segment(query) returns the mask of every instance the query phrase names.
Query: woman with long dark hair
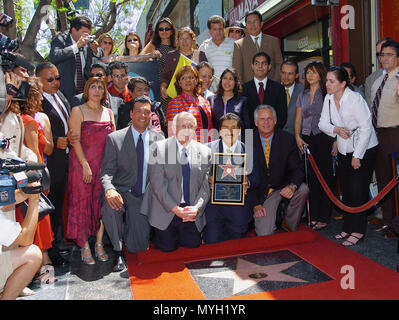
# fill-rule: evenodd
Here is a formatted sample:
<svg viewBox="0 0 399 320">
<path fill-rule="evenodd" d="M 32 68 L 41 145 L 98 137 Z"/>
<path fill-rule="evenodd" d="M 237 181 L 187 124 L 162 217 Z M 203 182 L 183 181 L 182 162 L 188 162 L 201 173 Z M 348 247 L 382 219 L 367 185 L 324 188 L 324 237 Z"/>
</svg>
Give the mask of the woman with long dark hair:
<svg viewBox="0 0 399 320">
<path fill-rule="evenodd" d="M 303 92 L 298 97 L 296 106 L 296 113 L 294 126 L 295 136 L 298 148 L 303 155 L 304 151 L 304 144 L 308 147 L 325 179 L 331 188 L 333 182 L 332 161 L 331 151 L 332 151 L 333 140 L 320 130 L 318 125 L 323 105 L 324 98 L 326 94 L 326 68 L 322 63 L 316 61 L 308 64 L 304 69 L 305 77 L 305 83 Z M 311 225 L 313 229 L 318 230 L 326 227 L 330 219 L 332 208 L 331 202 L 325 193 L 315 174 L 311 168 L 308 170 L 308 180 L 310 192 L 309 198 L 310 204 L 310 209 Z"/>
<path fill-rule="evenodd" d="M 338 156 L 338 166 L 343 203 L 348 206 L 355 207 L 362 205 L 369 200 L 369 187 L 376 160 L 378 140 L 372 122 L 372 117 L 367 104 L 361 95 L 350 88 L 350 82 L 348 74 L 344 68 L 338 67 L 333 67 L 328 70 L 326 86 L 328 94 L 325 99 L 318 127 L 329 136 L 337 138 Z M 347 247 L 355 245 L 364 238 L 367 228 L 367 211 L 359 213 L 344 213 L 343 232 L 334 236 L 338 240 L 345 240 L 342 244 Z"/>
<path fill-rule="evenodd" d="M 212 111 L 212 120 L 214 124 L 219 123 L 219 119 L 226 113 L 234 113 L 239 116 L 242 121 L 242 113 L 245 108 L 247 98 L 241 95 L 242 87 L 237 74 L 236 70 L 232 68 L 226 68 L 221 75 L 217 91 L 217 94 L 212 96 L 208 98 Z"/>
</svg>

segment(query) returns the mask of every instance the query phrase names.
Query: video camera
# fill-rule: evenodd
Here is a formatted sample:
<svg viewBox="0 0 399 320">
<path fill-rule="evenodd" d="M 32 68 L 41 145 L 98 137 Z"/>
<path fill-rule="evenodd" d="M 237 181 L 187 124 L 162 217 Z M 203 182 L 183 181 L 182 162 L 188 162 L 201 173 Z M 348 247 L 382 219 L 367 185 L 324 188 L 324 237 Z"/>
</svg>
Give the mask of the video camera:
<svg viewBox="0 0 399 320">
<path fill-rule="evenodd" d="M 34 65 L 21 57 L 14 53 L 18 50 L 20 44 L 17 39 L 12 40 L 5 35 L 0 33 L 0 80 L 0 114 L 3 113 L 7 105 L 7 94 L 12 95 L 14 100 L 26 100 L 29 92 L 30 86 L 28 82 L 22 82 L 20 88 L 16 88 L 10 84 L 6 86 L 4 78 L 4 72 L 10 71 L 19 66 L 24 68 L 30 71 L 34 71 Z M 0 26 L 7 26 L 13 22 L 13 19 L 1 12 L 2 17 L 0 20 Z"/>
<path fill-rule="evenodd" d="M 11 204 L 15 202 L 15 190 L 19 188 L 26 194 L 36 194 L 48 189 L 50 184 L 50 174 L 45 164 L 41 163 L 30 162 L 28 163 L 18 159 L 8 158 L 6 159 L 0 159 L 0 206 Z M 0 139 L 0 145 L 4 150 L 9 145 L 9 141 L 13 138 L 8 138 L 6 139 Z M 37 182 L 35 181 L 40 181 L 40 185 L 35 187 L 27 186 L 28 183 Z M 14 175 L 10 175 L 11 172 Z"/>
</svg>

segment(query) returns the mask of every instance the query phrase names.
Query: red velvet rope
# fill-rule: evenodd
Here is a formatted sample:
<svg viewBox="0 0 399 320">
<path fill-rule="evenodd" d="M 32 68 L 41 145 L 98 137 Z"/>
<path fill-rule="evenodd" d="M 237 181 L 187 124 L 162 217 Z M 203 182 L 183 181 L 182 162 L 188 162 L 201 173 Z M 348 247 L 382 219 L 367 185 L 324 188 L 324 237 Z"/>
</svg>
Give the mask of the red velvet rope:
<svg viewBox="0 0 399 320">
<path fill-rule="evenodd" d="M 382 199 L 398 183 L 399 177 L 397 176 L 392 179 L 377 195 L 377 196 L 361 206 L 357 207 L 350 207 L 345 205 L 338 200 L 328 186 L 320 172 L 316 164 L 312 155 L 308 151 L 308 158 L 311 165 L 318 179 L 327 195 L 334 204 L 342 210 L 349 213 L 359 213 L 365 211 L 369 209 Z"/>
</svg>

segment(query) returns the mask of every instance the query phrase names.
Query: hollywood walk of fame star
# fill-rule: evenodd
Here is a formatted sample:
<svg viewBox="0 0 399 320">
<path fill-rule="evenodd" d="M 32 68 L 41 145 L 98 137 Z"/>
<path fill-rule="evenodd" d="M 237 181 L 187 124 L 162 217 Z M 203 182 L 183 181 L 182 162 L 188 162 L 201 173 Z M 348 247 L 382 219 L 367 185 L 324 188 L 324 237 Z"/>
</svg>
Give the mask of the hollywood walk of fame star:
<svg viewBox="0 0 399 320">
<path fill-rule="evenodd" d="M 221 178 L 222 179 L 229 175 L 236 179 L 236 177 L 235 170 L 240 166 L 236 165 L 232 165 L 231 160 L 231 158 L 228 158 L 227 163 L 224 165 L 219 165 L 223 170 L 223 172 Z"/>
<path fill-rule="evenodd" d="M 298 282 L 304 283 L 309 282 L 283 273 L 281 272 L 302 261 L 297 261 L 285 263 L 263 266 L 249 262 L 241 258 L 237 258 L 237 263 L 236 270 L 224 271 L 199 275 L 197 277 L 217 278 L 234 279 L 233 291 L 233 295 L 243 291 L 262 281 Z"/>
</svg>

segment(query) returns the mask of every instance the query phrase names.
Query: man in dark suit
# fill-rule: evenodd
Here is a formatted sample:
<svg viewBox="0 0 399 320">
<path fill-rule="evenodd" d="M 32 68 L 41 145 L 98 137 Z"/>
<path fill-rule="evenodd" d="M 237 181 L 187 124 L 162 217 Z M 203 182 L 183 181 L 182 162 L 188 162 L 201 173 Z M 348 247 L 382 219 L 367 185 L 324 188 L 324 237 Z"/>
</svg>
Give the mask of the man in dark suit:
<svg viewBox="0 0 399 320">
<path fill-rule="evenodd" d="M 110 108 L 114 114 L 116 127 L 117 130 L 122 128 L 118 126 L 118 117 L 119 111 L 124 101 L 120 98 L 112 95 L 108 92 L 108 99 L 105 101 L 104 106 Z M 90 68 L 90 72 L 89 77 L 98 77 L 106 79 L 109 75 L 109 71 L 108 67 L 104 64 L 100 63 L 93 63 Z M 86 101 L 83 96 L 83 93 L 76 95 L 72 98 L 71 103 L 71 107 L 79 106 L 85 103 Z M 131 115 L 128 114 L 129 120 Z"/>
<path fill-rule="evenodd" d="M 262 21 L 262 15 L 257 11 L 252 11 L 246 14 L 245 19 L 247 35 L 243 38 L 238 40 L 234 43 L 234 48 L 232 66 L 237 70 L 239 77 L 243 83 L 250 81 L 254 75 L 250 67 L 251 65 L 251 59 L 257 52 L 266 52 L 270 57 L 271 70 L 269 76 L 273 81 L 280 82 L 280 73 L 279 75 L 280 66 L 283 60 L 279 40 L 278 38 L 268 35 L 262 33 L 263 22 Z"/>
<path fill-rule="evenodd" d="M 128 127 L 112 133 L 107 136 L 105 150 L 101 168 L 100 179 L 104 189 L 105 197 L 101 210 L 103 222 L 116 254 L 113 272 L 121 271 L 126 267 L 122 252 L 122 241 L 129 252 L 136 252 L 146 250 L 149 245 L 150 227 L 146 216 L 139 214 L 140 207 L 142 203 L 144 191 L 148 182 L 147 173 L 150 146 L 156 141 L 163 139 L 163 136 L 149 129 L 151 117 L 151 100 L 145 96 L 141 96 L 135 99 L 130 114 L 133 123 Z M 123 217 L 125 211 L 125 224 Z"/>
<path fill-rule="evenodd" d="M 60 34 L 51 40 L 51 46 L 49 55 L 49 59 L 57 68 L 61 75 L 60 89 L 69 101 L 76 95 L 83 92 L 85 82 L 89 77 L 89 73 L 90 67 L 93 62 L 93 57 L 101 58 L 103 52 L 96 41 L 91 41 L 90 37 L 92 26 L 91 20 L 83 16 L 78 16 L 71 21 L 69 32 Z"/>
<path fill-rule="evenodd" d="M 299 94 L 303 91 L 304 87 L 302 84 L 297 81 L 299 77 L 299 70 L 298 65 L 295 61 L 291 60 L 287 60 L 282 63 L 280 70 L 281 82 L 284 87 L 286 95 L 287 105 L 287 121 L 283 129 L 285 131 L 289 132 L 294 135 L 294 125 L 296 110 L 296 104 Z"/>
<path fill-rule="evenodd" d="M 266 235 L 273 234 L 276 228 L 275 225 L 277 208 L 280 202 L 283 198 L 289 201 L 285 218 L 285 224 L 293 231 L 298 230 L 300 219 L 304 209 L 309 192 L 308 186 L 304 183 L 304 173 L 303 166 L 300 160 L 294 136 L 282 130 L 275 128 L 277 123 L 277 118 L 273 107 L 266 105 L 259 105 L 255 112 L 255 122 L 257 129 L 254 133 L 253 140 L 253 157 L 254 169 L 250 175 L 251 187 L 252 191 L 248 193 L 253 209 L 256 235 Z"/>
<path fill-rule="evenodd" d="M 254 112 L 257 106 L 264 104 L 271 105 L 275 110 L 277 114 L 277 127 L 281 129 L 285 126 L 287 119 L 287 103 L 285 91 L 283 85 L 268 78 L 268 74 L 272 67 L 270 58 L 268 54 L 264 52 L 259 52 L 253 56 L 251 67 L 254 73 L 254 78 L 250 81 L 243 84 L 243 96 L 247 96 L 247 101 L 246 108 L 243 112 L 243 117 L 245 129 L 255 129 L 254 116 Z"/>
<path fill-rule="evenodd" d="M 150 183 L 147 187 L 140 212 L 148 217 L 149 224 L 154 227 L 154 241 L 155 247 L 164 252 L 174 251 L 181 246 L 191 248 L 197 247 L 202 243 L 201 232 L 205 225 L 204 209 L 209 199 L 210 193 L 208 178 L 211 162 L 211 152 L 208 147 L 195 141 L 197 124 L 194 116 L 187 112 L 180 112 L 173 118 L 173 131 L 175 135 L 165 140 L 155 143 L 151 152 L 148 171 Z"/>
<path fill-rule="evenodd" d="M 144 95 L 150 98 L 151 83 L 145 78 L 141 76 L 135 76 L 130 79 L 127 86 L 130 96 L 134 99 L 139 96 Z M 151 121 L 152 129 L 160 133 L 163 133 L 166 137 L 167 133 L 167 129 L 165 116 L 162 110 L 160 102 L 153 101 L 152 106 L 152 112 Z M 118 124 L 119 128 L 123 128 L 129 125 L 131 120 L 129 115 L 129 111 L 131 108 L 133 101 L 129 101 L 123 104 L 119 110 L 118 117 Z"/>
<path fill-rule="evenodd" d="M 50 191 L 48 197 L 55 207 L 55 211 L 50 216 L 52 228 L 54 235 L 53 248 L 48 251 L 50 257 L 54 265 L 60 264 L 64 265 L 65 263 L 58 254 L 58 249 L 62 248 L 64 241 L 64 229 L 63 225 L 62 212 L 64 201 L 65 189 L 68 177 L 68 140 L 67 136 L 68 132 L 68 120 L 70 115 L 71 109 L 70 105 L 66 98 L 59 89 L 60 85 L 60 78 L 58 70 L 53 63 L 45 62 L 38 65 L 36 69 L 36 74 L 40 79 L 43 86 L 43 98 L 42 105 L 43 111 L 48 117 L 50 121 L 54 145 L 53 153 L 47 157 L 47 167 L 50 173 L 51 177 Z"/>
<path fill-rule="evenodd" d="M 241 206 L 237 205 L 213 204 L 209 203 L 205 209 L 206 225 L 203 235 L 205 243 L 215 243 L 227 240 L 241 238 L 245 237 L 248 229 L 248 225 L 252 217 L 252 208 L 248 207 L 248 202 L 244 200 L 244 205 Z M 238 139 L 241 133 L 242 126 L 242 122 L 239 116 L 233 113 L 228 113 L 219 118 L 219 132 L 221 138 L 211 142 L 208 145 L 211 150 L 212 154 L 217 153 L 231 153 L 242 154 L 246 152 L 244 144 Z M 211 190 L 213 186 L 212 183 L 213 177 L 211 177 L 210 182 Z M 246 165 L 246 170 L 248 169 Z"/>
</svg>

